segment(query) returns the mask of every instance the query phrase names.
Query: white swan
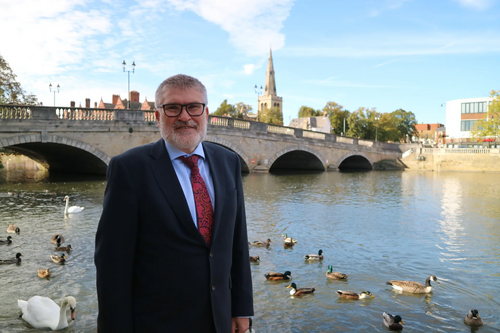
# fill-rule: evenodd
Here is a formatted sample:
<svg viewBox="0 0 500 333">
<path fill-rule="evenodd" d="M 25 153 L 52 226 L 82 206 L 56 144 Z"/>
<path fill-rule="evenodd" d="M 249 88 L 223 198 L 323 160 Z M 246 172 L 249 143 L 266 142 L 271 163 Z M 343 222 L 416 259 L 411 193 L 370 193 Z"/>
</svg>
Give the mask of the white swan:
<svg viewBox="0 0 500 333">
<path fill-rule="evenodd" d="M 63 200 L 64 201 L 66 201 L 65 211 L 64 212 L 65 215 L 70 214 L 79 213 L 84 210 L 84 207 L 77 206 L 73 206 L 69 207 L 69 196 L 65 196 Z"/>
<path fill-rule="evenodd" d="M 67 312 L 70 311 L 71 320 L 75 320 L 75 315 L 76 301 L 74 297 L 68 296 L 63 299 L 60 307 L 50 298 L 39 296 L 33 296 L 28 301 L 18 300 L 18 306 L 22 311 L 22 319 L 29 323 L 33 328 L 49 328 L 53 330 L 59 330 L 68 327 Z"/>
</svg>

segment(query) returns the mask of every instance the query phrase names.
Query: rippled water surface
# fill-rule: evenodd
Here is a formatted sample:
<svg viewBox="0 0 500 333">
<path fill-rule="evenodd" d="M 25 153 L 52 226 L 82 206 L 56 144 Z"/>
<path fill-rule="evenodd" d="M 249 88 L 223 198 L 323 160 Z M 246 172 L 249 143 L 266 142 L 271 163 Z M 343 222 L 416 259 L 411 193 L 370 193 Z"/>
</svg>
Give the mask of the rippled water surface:
<svg viewBox="0 0 500 333">
<path fill-rule="evenodd" d="M 401 315 L 406 324 L 404 332 L 500 332 L 500 177 L 496 174 L 384 172 L 348 173 L 331 172 L 299 174 L 251 174 L 244 177 L 249 235 L 249 241 L 272 239 L 270 248 L 251 247 L 250 253 L 261 257 L 260 263 L 252 265 L 256 316 L 254 322 L 257 332 L 388 332 L 382 322 L 382 311 Z M 20 227 L 22 233 L 13 236 L 13 245 L 0 245 L 0 259 L 13 257 L 17 251 L 23 254 L 22 265 L 0 265 L 0 332 L 23 332 L 34 331 L 18 317 L 17 299 L 27 299 L 34 295 L 48 296 L 58 301 L 66 294 L 77 298 L 77 319 L 65 332 L 95 332 L 97 309 L 93 256 L 95 231 L 100 214 L 105 180 L 89 180 L 47 179 L 45 174 L 0 171 L 0 238 L 5 239 L 8 223 L 14 223 Z M 423 283 L 429 274 L 437 275 L 440 284 L 433 283 L 433 293 L 426 295 L 399 294 L 384 283 L 391 279 L 415 280 Z M 265 281 L 264 273 L 271 271 L 283 272 L 290 270 L 297 287 L 315 287 L 315 293 L 301 298 L 291 298 L 286 283 Z M 55 253 L 49 237 L 61 232 L 74 249 L 64 266 L 51 263 L 50 255 Z M 370 290 L 375 299 L 352 301 L 339 300 L 335 292 L 339 289 L 357 291 Z M 463 318 L 470 308 L 477 308 L 486 325 L 475 331 L 463 324 Z M 62 197 L 69 194 L 71 205 L 85 206 L 84 212 L 64 218 Z M 347 281 L 331 281 L 324 276 L 328 265 L 350 276 Z M 324 250 L 324 261 L 312 263 L 306 262 L 303 255 Z M 298 245 L 288 250 L 282 246 L 282 233 L 298 239 Z M 39 279 L 37 273 L 38 268 L 51 268 L 51 279 Z"/>
</svg>

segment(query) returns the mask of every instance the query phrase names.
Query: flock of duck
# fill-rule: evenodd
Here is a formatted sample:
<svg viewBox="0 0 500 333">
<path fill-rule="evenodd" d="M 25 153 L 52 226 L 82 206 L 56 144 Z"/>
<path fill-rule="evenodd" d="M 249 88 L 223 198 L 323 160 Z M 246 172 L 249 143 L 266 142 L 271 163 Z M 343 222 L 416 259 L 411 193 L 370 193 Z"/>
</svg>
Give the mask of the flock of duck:
<svg viewBox="0 0 500 333">
<path fill-rule="evenodd" d="M 49 328 L 53 330 L 59 330 L 68 327 L 68 314 L 72 321 L 75 319 L 76 298 L 67 295 L 62 301 L 60 306 L 56 304 L 53 300 L 47 297 L 39 296 L 33 296 L 26 301 L 22 300 L 18 300 L 18 307 L 22 310 L 21 318 L 35 328 Z M 65 252 L 70 255 L 72 248 L 70 244 L 63 246 L 65 239 L 62 234 L 57 233 L 52 235 L 50 242 L 56 246 L 55 251 L 60 252 L 60 255 L 51 253 L 50 258 L 52 262 L 62 265 L 65 263 L 67 258 Z M 64 213 L 65 215 L 77 213 L 83 211 L 84 207 L 74 206 L 69 207 L 69 196 L 65 196 L 64 200 L 66 204 Z M 13 264 L 20 265 L 22 260 L 22 253 L 17 253 L 14 258 L 6 259 L 0 259 L 0 265 L 4 265 Z M 38 277 L 43 278 L 49 278 L 51 275 L 50 268 L 42 268 L 38 270 Z M 9 224 L 7 228 L 7 233 L 20 235 L 21 231 L 19 227 L 13 224 Z M 4 239 L 0 239 L 0 245 L 9 245 L 13 243 L 13 237 L 9 235 Z"/>
<path fill-rule="evenodd" d="M 386 281 L 386 284 L 391 286 L 395 290 L 408 293 L 417 294 L 426 294 L 432 292 L 432 288 L 431 281 L 435 282 L 439 281 L 435 275 L 430 275 L 426 280 L 424 284 L 415 281 L 395 280 Z M 382 312 L 383 324 L 391 330 L 402 330 L 405 324 L 400 315 L 393 315 L 387 312 Z M 337 290 L 337 297 L 354 300 L 369 298 L 376 298 L 368 291 L 362 291 L 359 293 L 353 291 Z M 465 316 L 464 323 L 469 326 L 474 327 L 482 326 L 483 322 L 476 309 L 471 309 Z M 311 287 L 306 287 L 298 288 L 296 283 L 291 283 L 286 288 L 291 288 L 290 293 L 293 297 L 298 297 L 314 293 L 316 289 Z M 275 281 L 289 281 L 293 279 L 290 270 L 283 273 L 275 272 L 268 272 L 264 274 L 266 280 Z M 347 280 L 349 275 L 339 272 L 334 272 L 331 264 L 325 274 L 327 278 L 337 280 Z M 323 252 L 320 248 L 317 254 L 310 254 L 304 255 L 304 259 L 308 261 L 320 261 L 324 259 Z M 291 247 L 297 244 L 297 240 L 290 237 L 286 234 L 282 234 L 284 247 Z M 267 241 L 256 241 L 248 244 L 257 247 L 269 247 L 272 241 L 268 238 Z M 256 263 L 260 262 L 260 256 L 250 256 L 250 261 Z"/>
</svg>

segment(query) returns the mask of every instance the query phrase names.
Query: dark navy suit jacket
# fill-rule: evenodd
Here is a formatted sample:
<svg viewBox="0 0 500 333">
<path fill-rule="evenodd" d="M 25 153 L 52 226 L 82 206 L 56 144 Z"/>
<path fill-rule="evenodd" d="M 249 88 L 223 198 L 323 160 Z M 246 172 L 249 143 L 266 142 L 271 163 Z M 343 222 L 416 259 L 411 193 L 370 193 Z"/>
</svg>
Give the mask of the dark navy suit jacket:
<svg viewBox="0 0 500 333">
<path fill-rule="evenodd" d="M 96 235 L 95 263 L 97 270 L 97 291 L 99 307 L 98 322 L 98 332 L 207 332 L 207 325 L 214 324 L 217 332 L 231 332 L 231 317 L 253 316 L 253 299 L 244 202 L 239 157 L 223 147 L 205 142 L 203 146 L 213 182 L 215 195 L 214 221 L 211 247 L 207 244 L 193 222 L 189 209 L 162 139 L 154 143 L 132 149 L 111 159 L 107 173 L 107 185 L 104 198 L 103 210 Z"/>
</svg>

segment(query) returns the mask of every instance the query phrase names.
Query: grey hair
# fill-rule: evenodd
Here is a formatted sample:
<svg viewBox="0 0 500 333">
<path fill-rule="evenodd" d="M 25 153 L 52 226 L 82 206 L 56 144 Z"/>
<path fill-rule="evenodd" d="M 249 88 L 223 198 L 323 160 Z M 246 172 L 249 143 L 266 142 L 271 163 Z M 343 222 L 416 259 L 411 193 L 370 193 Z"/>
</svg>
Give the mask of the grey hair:
<svg viewBox="0 0 500 333">
<path fill-rule="evenodd" d="M 159 101 L 164 93 L 168 90 L 172 88 L 183 89 L 195 88 L 199 90 L 204 96 L 204 100 L 205 104 L 208 104 L 208 101 L 206 87 L 197 79 L 193 77 L 183 74 L 178 74 L 168 78 L 161 83 L 157 89 L 155 95 L 155 107 L 159 107 Z"/>
</svg>

